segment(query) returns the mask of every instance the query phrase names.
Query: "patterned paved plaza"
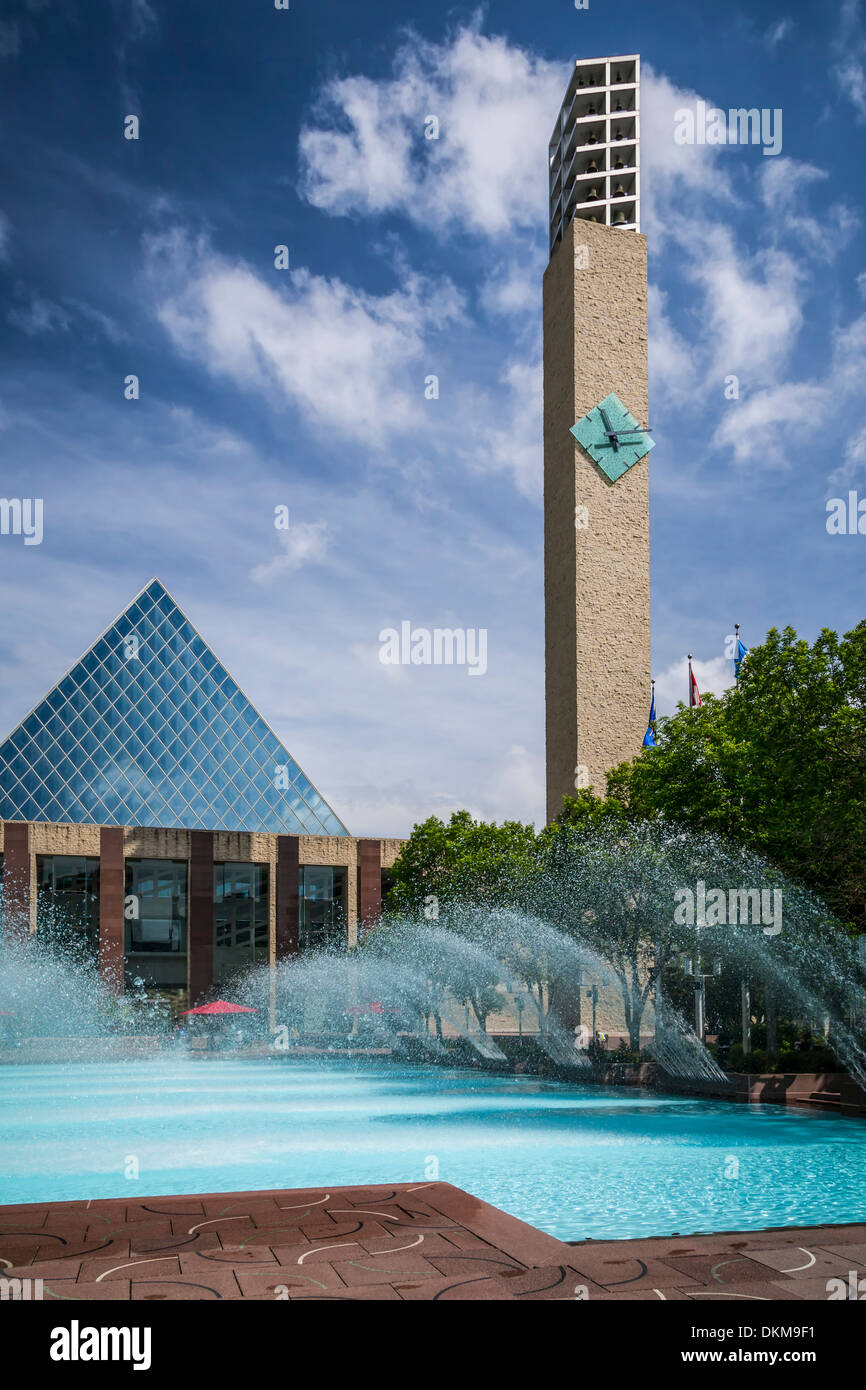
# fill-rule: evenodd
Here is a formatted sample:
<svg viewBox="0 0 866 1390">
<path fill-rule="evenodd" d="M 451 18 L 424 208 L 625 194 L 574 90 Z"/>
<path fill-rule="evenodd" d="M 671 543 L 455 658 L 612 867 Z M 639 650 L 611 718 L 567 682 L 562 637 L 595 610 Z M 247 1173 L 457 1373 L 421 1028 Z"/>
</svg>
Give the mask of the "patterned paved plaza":
<svg viewBox="0 0 866 1390">
<path fill-rule="evenodd" d="M 44 1300 L 308 1299 L 321 1300 L 744 1300 L 753 1301 L 828 1300 L 828 1281 L 866 1277 L 866 1225 L 851 1225 L 568 1245 L 443 1182 L 405 1185 L 82 1201 L 0 1207 L 0 1261 L 5 1279 L 41 1280 Z"/>
</svg>

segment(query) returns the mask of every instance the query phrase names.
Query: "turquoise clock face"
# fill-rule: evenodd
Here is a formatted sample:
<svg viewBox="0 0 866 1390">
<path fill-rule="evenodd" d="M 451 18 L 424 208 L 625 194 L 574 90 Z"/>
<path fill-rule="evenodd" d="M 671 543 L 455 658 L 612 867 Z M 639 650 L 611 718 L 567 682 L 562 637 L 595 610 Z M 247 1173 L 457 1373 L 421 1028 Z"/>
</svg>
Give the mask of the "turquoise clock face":
<svg viewBox="0 0 866 1390">
<path fill-rule="evenodd" d="M 611 393 L 572 427 L 570 431 L 611 482 L 615 482 L 654 447 L 654 441 L 649 434 L 638 422 L 615 393 Z"/>
</svg>

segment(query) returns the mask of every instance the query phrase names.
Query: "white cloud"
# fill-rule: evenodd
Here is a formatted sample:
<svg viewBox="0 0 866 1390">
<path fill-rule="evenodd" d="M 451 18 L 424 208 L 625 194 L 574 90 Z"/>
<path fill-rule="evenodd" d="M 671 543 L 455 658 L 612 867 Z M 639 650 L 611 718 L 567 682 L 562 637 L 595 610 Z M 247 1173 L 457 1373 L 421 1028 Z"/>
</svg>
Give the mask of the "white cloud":
<svg viewBox="0 0 866 1390">
<path fill-rule="evenodd" d="M 267 583 L 281 574 L 295 572 L 303 566 L 322 562 L 326 555 L 330 539 L 327 522 L 291 522 L 288 530 L 276 532 L 279 548 L 278 553 L 269 560 L 259 564 L 251 571 L 254 581 Z"/>
<path fill-rule="evenodd" d="M 787 465 L 789 458 L 787 448 L 796 442 L 798 434 L 805 430 L 813 433 L 824 421 L 828 430 L 839 422 L 841 406 L 852 412 L 860 409 L 866 382 L 866 317 L 865 313 L 837 333 L 831 358 L 824 373 L 810 380 L 783 382 L 755 393 L 737 402 L 732 402 L 722 418 L 714 440 L 718 445 L 732 448 L 735 459 L 741 463 L 757 460 L 764 464 Z M 851 443 L 839 447 L 847 450 L 843 467 L 830 475 L 830 481 L 837 481 L 850 475 Z M 854 427 L 860 423 L 854 415 Z"/>
<path fill-rule="evenodd" d="M 787 16 L 772 23 L 765 32 L 764 37 L 765 46 L 772 53 L 784 39 L 792 33 L 795 26 L 793 20 Z"/>
<path fill-rule="evenodd" d="M 676 406 L 690 400 L 699 384 L 700 376 L 693 346 L 678 333 L 667 313 L 667 296 L 657 285 L 650 285 L 648 293 L 649 335 L 649 361 L 654 397 L 657 390 L 665 400 Z"/>
<path fill-rule="evenodd" d="M 730 204 L 735 202 L 730 178 L 721 159 L 719 147 L 707 145 L 679 145 L 674 138 L 677 111 L 687 108 L 694 109 L 701 96 L 695 90 L 679 87 L 647 62 L 641 68 L 641 227 L 650 233 L 657 248 L 663 246 L 664 238 L 671 233 L 677 233 L 681 241 L 694 247 L 696 238 L 687 236 L 697 197 L 709 197 Z"/>
<path fill-rule="evenodd" d="M 542 755 L 515 743 L 502 752 L 491 748 L 485 775 L 474 779 L 471 789 L 461 780 L 444 778 L 435 786 L 417 781 L 411 774 L 401 781 L 350 784 L 342 789 L 339 799 L 339 810 L 354 834 L 407 834 L 411 826 L 435 815 L 447 821 L 454 810 L 466 809 L 476 818 L 501 822 L 516 819 L 544 824 L 545 785 L 545 763 Z"/>
<path fill-rule="evenodd" d="M 866 425 L 851 439 L 846 446 L 845 461 L 852 473 L 861 473 L 866 465 Z"/>
<path fill-rule="evenodd" d="M 480 472 L 501 472 L 510 474 L 519 492 L 537 502 L 541 498 L 543 473 L 542 396 L 542 367 L 540 361 L 528 362 L 517 360 L 507 365 L 500 376 L 505 398 L 494 403 L 479 393 L 467 392 L 459 407 L 455 446 L 468 467 Z"/>
<path fill-rule="evenodd" d="M 488 315 L 507 318 L 537 333 L 538 283 L 544 259 L 542 197 L 535 185 L 539 147 L 543 149 L 567 79 L 565 69 L 541 62 L 500 40 L 483 37 L 474 29 L 461 29 L 449 42 L 434 46 L 413 35 L 398 54 L 391 77 L 379 82 L 355 76 L 328 85 L 317 124 L 305 129 L 300 143 L 308 197 L 327 211 L 373 215 L 394 210 L 428 226 L 453 227 L 481 237 L 511 232 L 514 241 L 526 225 L 535 228 L 534 256 L 524 248 L 507 253 L 481 287 L 480 304 Z M 701 328 L 694 341 L 673 326 L 662 290 L 651 286 L 653 390 L 677 405 L 696 401 L 699 388 L 719 390 L 726 375 L 738 374 L 751 392 L 776 385 L 802 326 L 807 277 L 801 248 L 805 236 L 819 260 L 838 248 L 855 223 L 841 207 L 833 212 L 832 234 L 804 215 L 805 192 L 822 171 L 790 160 L 761 161 L 761 191 L 767 205 L 777 204 L 774 220 L 799 241 L 797 258 L 777 245 L 747 254 L 720 212 L 738 208 L 730 163 L 724 164 L 718 146 L 680 146 L 674 141 L 675 113 L 701 98 L 644 64 L 642 77 L 643 215 L 658 256 L 671 239 L 684 274 L 700 292 L 692 318 Z M 477 426 L 490 415 L 490 402 L 466 391 L 462 401 L 463 431 L 459 449 L 471 466 L 509 470 L 523 494 L 538 497 L 541 470 L 537 420 L 540 395 L 534 372 L 515 364 L 502 369 L 507 392 L 504 423 Z M 520 111 L 521 132 L 510 137 L 499 116 L 502 101 Z M 440 141 L 423 141 L 423 117 L 436 114 L 440 122 Z"/>
<path fill-rule="evenodd" d="M 480 304 L 488 315 L 506 318 L 510 317 L 540 320 L 540 286 L 545 262 L 545 258 L 537 246 L 530 245 L 524 249 L 523 254 L 500 262 L 497 267 L 483 283 L 480 292 Z"/>
<path fill-rule="evenodd" d="M 792 440 L 795 431 L 811 425 L 820 415 L 827 402 L 826 387 L 821 383 L 786 382 L 754 393 L 738 401 L 730 402 L 719 423 L 714 440 L 718 446 L 731 449 L 736 462 L 744 464 L 758 459 L 764 465 L 785 466 L 789 460 L 785 445 Z"/>
<path fill-rule="evenodd" d="M 157 15 L 149 0 L 131 0 L 129 11 L 132 22 L 132 38 L 140 38 L 152 28 L 158 25 Z"/>
<path fill-rule="evenodd" d="M 701 257 L 688 268 L 689 277 L 704 288 L 703 326 L 712 336 L 712 355 L 714 375 L 745 374 L 758 382 L 776 381 L 792 349 L 803 319 L 802 300 L 803 267 L 791 256 L 778 250 L 766 250 L 750 258 L 742 252 L 730 230 L 722 226 L 703 228 Z"/>
<path fill-rule="evenodd" d="M 567 66 L 549 62 L 509 44 L 505 38 L 483 36 L 476 25 L 459 29 L 451 41 L 436 45 L 412 34 L 397 54 L 390 79 L 377 83 L 362 77 L 337 78 L 326 87 L 315 124 L 305 127 L 300 139 L 304 195 L 317 206 L 334 214 L 401 212 L 416 223 L 441 230 L 455 227 L 496 239 L 518 228 L 536 226 L 546 201 L 545 166 L 538 152 L 545 150 L 568 79 Z M 425 121 L 432 116 L 439 122 L 438 139 L 425 139 Z"/>
<path fill-rule="evenodd" d="M 801 252 L 827 262 L 831 261 L 845 248 L 859 224 L 859 219 L 844 201 L 823 205 L 820 220 L 808 214 L 804 208 L 809 185 L 826 180 L 829 176 L 826 171 L 812 165 L 785 157 L 778 157 L 764 162 L 761 168 L 761 197 L 768 214 L 768 225 L 778 242 L 783 236 L 797 239 Z"/>
<path fill-rule="evenodd" d="M 835 45 L 839 58 L 833 69 L 833 75 L 842 94 L 852 103 L 859 121 L 866 121 L 866 37 L 861 22 L 861 9 L 860 0 L 843 0 L 840 12 L 840 26 Z"/>
<path fill-rule="evenodd" d="M 157 288 L 159 319 L 179 349 L 240 386 L 269 394 L 278 403 L 292 403 L 314 425 L 375 446 L 418 425 L 423 405 L 425 333 L 460 317 L 460 298 L 447 280 L 428 287 L 419 279 L 410 280 L 404 289 L 378 297 L 301 269 L 272 286 L 247 265 L 220 257 L 201 241 L 194 243 L 178 232 L 148 242 L 152 276 Z"/>
<path fill-rule="evenodd" d="M 120 342 L 125 334 L 112 318 L 93 306 L 72 297 L 64 296 L 60 302 L 56 303 L 34 293 L 26 302 L 11 309 L 7 315 L 8 321 L 30 336 L 53 332 L 67 333 L 72 328 L 75 320 L 82 320 L 98 329 L 100 333 L 114 343 Z M 2 244 L 0 244 L 0 258 L 2 258 Z"/>
<path fill-rule="evenodd" d="M 660 389 L 662 401 L 699 408 L 711 395 L 721 401 L 724 378 L 739 376 L 741 400 L 725 404 L 714 438 L 716 445 L 733 446 L 735 461 L 779 465 L 791 440 L 788 424 L 805 422 L 816 399 L 824 400 L 825 382 L 787 383 L 784 376 L 805 322 L 805 304 L 813 285 L 812 264 L 830 261 L 850 240 L 858 220 L 843 201 L 822 208 L 820 222 L 807 211 L 809 193 L 827 177 L 821 168 L 786 157 L 759 161 L 757 169 L 721 156 L 719 146 L 678 146 L 673 139 L 676 111 L 710 98 L 679 87 L 645 63 L 642 74 L 642 226 L 648 230 L 660 265 L 676 255 L 680 274 L 695 290 L 687 315 L 673 326 L 665 297 L 655 285 L 650 287 L 650 356 L 653 394 Z M 746 190 L 758 179 L 758 192 L 766 212 L 757 249 L 747 248 L 730 215 L 746 208 L 733 177 Z M 685 337 L 680 322 L 695 324 L 694 336 Z"/>
<path fill-rule="evenodd" d="M 829 176 L 827 171 L 816 166 L 794 160 L 787 156 L 777 156 L 763 163 L 761 167 L 761 196 L 766 208 L 776 214 L 797 204 L 810 184 L 819 181 L 826 180 Z"/>
<path fill-rule="evenodd" d="M 491 783 L 477 794 L 478 810 L 474 813 L 488 819 L 504 820 L 517 818 L 520 813 L 519 808 L 540 808 L 544 806 L 546 794 L 546 768 L 544 758 L 519 744 L 511 745 L 500 761 L 500 770 Z M 543 824 L 543 817 L 538 811 L 535 817 Z"/>
<path fill-rule="evenodd" d="M 8 321 L 29 336 L 35 336 L 42 333 L 55 332 L 68 332 L 71 321 L 70 315 L 62 306 L 37 295 L 33 295 L 25 306 L 11 308 L 7 315 Z"/>
</svg>

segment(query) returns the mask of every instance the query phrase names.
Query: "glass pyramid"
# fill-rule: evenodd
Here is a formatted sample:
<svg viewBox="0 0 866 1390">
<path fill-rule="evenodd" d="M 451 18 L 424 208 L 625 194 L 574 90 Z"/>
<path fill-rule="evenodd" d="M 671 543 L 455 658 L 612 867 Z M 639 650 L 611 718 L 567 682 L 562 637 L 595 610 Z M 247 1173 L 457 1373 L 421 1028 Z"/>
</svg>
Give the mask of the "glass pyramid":
<svg viewBox="0 0 866 1390">
<path fill-rule="evenodd" d="M 348 832 L 156 578 L 149 585 L 0 746 L 0 819 L 16 820 L 341 836 Z"/>
</svg>

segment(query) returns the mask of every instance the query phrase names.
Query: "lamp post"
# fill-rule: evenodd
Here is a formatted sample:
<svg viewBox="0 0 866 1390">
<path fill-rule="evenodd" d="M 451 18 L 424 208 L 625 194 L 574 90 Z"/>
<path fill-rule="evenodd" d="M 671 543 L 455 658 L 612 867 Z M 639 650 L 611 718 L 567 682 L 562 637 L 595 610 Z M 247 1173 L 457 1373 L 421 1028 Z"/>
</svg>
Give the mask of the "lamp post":
<svg viewBox="0 0 866 1390">
<path fill-rule="evenodd" d="M 703 962 L 698 958 L 683 957 L 683 968 L 685 976 L 693 980 L 695 989 L 695 1033 L 702 1045 L 705 1041 L 706 1025 L 706 981 L 711 978 L 718 977 L 722 974 L 722 964 L 720 960 L 713 961 L 713 968 L 708 972 L 703 972 L 702 967 Z"/>
<path fill-rule="evenodd" d="M 746 1056 L 751 1052 L 751 1006 L 750 987 L 748 981 L 744 980 L 741 984 L 741 1020 L 742 1042 L 743 1051 Z"/>
<path fill-rule="evenodd" d="M 594 982 L 591 989 L 586 990 L 586 997 L 592 1000 L 592 1041 L 595 1045 L 597 1032 L 596 1024 L 597 1020 L 597 1008 L 599 996 L 599 986 L 598 982 Z M 601 978 L 601 984 L 602 988 L 606 988 L 610 983 L 610 977 L 604 973 Z"/>
<path fill-rule="evenodd" d="M 664 1035 L 664 997 L 661 962 L 664 958 L 661 946 L 658 942 L 654 949 L 654 953 L 651 962 L 650 968 L 657 971 L 655 979 L 655 1036 L 657 1043 Z"/>
<path fill-rule="evenodd" d="M 516 978 L 512 978 L 506 985 L 507 991 L 511 996 L 518 1013 L 518 1036 L 522 1040 L 523 1032 L 523 1014 L 525 1007 L 525 987 L 522 982 Z"/>
<path fill-rule="evenodd" d="M 595 1045 L 596 1035 L 597 1004 L 598 1002 L 598 986 L 595 982 L 591 989 L 587 990 L 587 998 L 590 998 L 592 1003 L 592 1041 Z"/>
</svg>

